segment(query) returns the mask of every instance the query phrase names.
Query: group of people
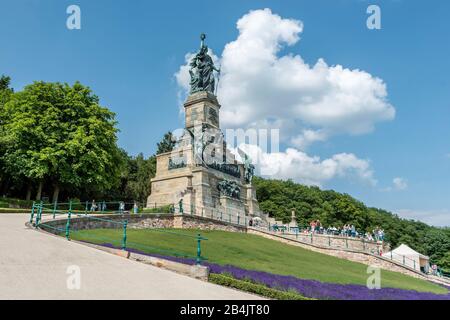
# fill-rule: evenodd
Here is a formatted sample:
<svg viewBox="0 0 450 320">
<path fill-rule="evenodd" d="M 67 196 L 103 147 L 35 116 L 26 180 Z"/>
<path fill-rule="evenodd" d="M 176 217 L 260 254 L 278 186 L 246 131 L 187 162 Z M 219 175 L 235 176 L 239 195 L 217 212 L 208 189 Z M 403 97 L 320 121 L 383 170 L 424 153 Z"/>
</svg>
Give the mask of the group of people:
<svg viewBox="0 0 450 320">
<path fill-rule="evenodd" d="M 372 241 L 384 241 L 385 235 L 385 233 L 383 229 L 378 226 L 373 229 L 371 233 L 367 232 L 366 231 L 365 237 Z"/>
<path fill-rule="evenodd" d="M 384 230 L 377 226 L 372 232 L 359 232 L 353 224 L 346 224 L 341 228 L 337 228 L 333 226 L 326 228 L 323 227 L 321 222 L 317 219 L 310 222 L 310 225 L 307 231 L 308 232 L 315 234 L 337 235 L 358 238 L 363 238 L 369 241 L 384 241 L 385 235 Z"/>
<path fill-rule="evenodd" d="M 103 212 L 107 210 L 107 206 L 105 201 L 101 202 L 98 206 L 95 200 L 92 200 L 91 205 L 90 211 L 92 212 L 99 211 Z"/>
<path fill-rule="evenodd" d="M 255 226 L 253 227 L 257 227 L 261 226 L 261 219 L 257 217 L 254 217 L 250 218 L 248 223 L 250 227 Z"/>
<path fill-rule="evenodd" d="M 101 202 L 98 206 L 95 200 L 92 200 L 90 210 L 92 212 L 101 211 L 99 212 L 104 212 L 107 210 L 107 206 L 105 201 Z M 118 210 L 121 214 L 122 213 L 125 211 L 125 202 L 121 201 L 119 203 Z M 134 202 L 133 209 L 133 213 L 136 214 L 138 213 L 139 209 L 137 202 Z"/>
</svg>

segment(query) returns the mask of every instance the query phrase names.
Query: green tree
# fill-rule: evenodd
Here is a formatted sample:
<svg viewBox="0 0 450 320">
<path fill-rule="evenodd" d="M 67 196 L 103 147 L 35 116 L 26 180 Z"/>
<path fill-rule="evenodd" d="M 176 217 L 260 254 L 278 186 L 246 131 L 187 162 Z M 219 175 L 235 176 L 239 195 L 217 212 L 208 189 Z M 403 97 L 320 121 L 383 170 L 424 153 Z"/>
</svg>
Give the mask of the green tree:
<svg viewBox="0 0 450 320">
<path fill-rule="evenodd" d="M 9 174 L 25 179 L 30 182 L 30 190 L 32 184 L 37 186 L 36 199 L 40 199 L 44 183 L 50 183 L 53 187 L 53 200 L 57 200 L 61 188 L 85 188 L 89 190 L 108 190 L 119 182 L 119 172 L 123 159 L 117 145 L 117 132 L 115 114 L 104 107 L 100 107 L 98 97 L 88 88 L 77 82 L 72 86 L 66 84 L 56 83 L 36 82 L 26 87 L 22 91 L 12 94 L 10 99 L 4 106 L 4 133 L 0 138 L 0 142 L 5 148 L 2 159 Z"/>
<path fill-rule="evenodd" d="M 142 153 L 139 154 L 135 157 L 129 155 L 124 151 L 122 149 L 123 156 L 125 160 L 125 167 L 121 174 L 121 182 L 118 188 L 108 194 L 111 195 L 116 199 L 121 198 L 130 201 L 137 201 L 144 205 L 151 191 L 151 179 L 156 175 L 156 155 L 153 155 L 146 159 Z M 157 145 L 158 149 L 157 153 L 162 153 L 169 152 L 174 148 L 173 135 L 168 131 Z"/>
<path fill-rule="evenodd" d="M 4 154 L 5 152 L 5 145 L 1 142 L 1 138 L 5 133 L 4 125 L 5 121 L 4 106 L 11 96 L 14 90 L 10 86 L 10 77 L 3 75 L 0 78 L 0 155 Z M 0 190 L 2 190 L 3 185 L 9 178 L 5 171 L 5 167 L 3 162 L 0 156 Z"/>
<path fill-rule="evenodd" d="M 150 179 L 155 176 L 156 170 L 156 157 L 152 156 L 147 159 L 145 159 L 142 153 L 135 157 L 128 157 L 128 172 L 127 181 L 124 192 L 127 198 L 131 200 L 139 201 L 141 203 L 145 202 L 150 193 Z"/>
<path fill-rule="evenodd" d="M 175 138 L 172 133 L 170 131 L 165 134 L 164 135 L 163 139 L 158 143 L 157 144 L 157 150 L 156 155 L 172 151 L 176 143 Z"/>
</svg>

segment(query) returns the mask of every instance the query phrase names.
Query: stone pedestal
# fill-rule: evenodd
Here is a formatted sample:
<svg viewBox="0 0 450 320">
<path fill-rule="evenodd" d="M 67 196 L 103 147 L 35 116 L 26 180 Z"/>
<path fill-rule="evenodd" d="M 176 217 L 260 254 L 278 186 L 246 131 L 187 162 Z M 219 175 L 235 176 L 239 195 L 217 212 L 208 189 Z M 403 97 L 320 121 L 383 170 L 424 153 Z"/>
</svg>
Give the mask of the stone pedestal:
<svg viewBox="0 0 450 320">
<path fill-rule="evenodd" d="M 220 203 L 220 207 L 224 214 L 229 215 L 235 216 L 240 215 L 244 216 L 245 215 L 245 211 L 244 202 L 240 199 L 236 199 L 228 196 L 222 195 L 221 195 L 219 199 Z"/>
<path fill-rule="evenodd" d="M 251 217 L 260 216 L 261 214 L 258 203 L 256 197 L 256 191 L 252 185 L 250 184 L 246 184 L 245 187 L 246 196 L 246 200 L 245 207 L 246 205 L 246 210 Z"/>
<path fill-rule="evenodd" d="M 208 92 L 203 91 L 190 95 L 184 105 L 185 113 L 185 128 L 190 129 L 202 124 L 205 124 L 211 127 L 218 129 L 220 128 L 219 123 L 219 115 L 220 105 L 214 95 Z"/>
</svg>

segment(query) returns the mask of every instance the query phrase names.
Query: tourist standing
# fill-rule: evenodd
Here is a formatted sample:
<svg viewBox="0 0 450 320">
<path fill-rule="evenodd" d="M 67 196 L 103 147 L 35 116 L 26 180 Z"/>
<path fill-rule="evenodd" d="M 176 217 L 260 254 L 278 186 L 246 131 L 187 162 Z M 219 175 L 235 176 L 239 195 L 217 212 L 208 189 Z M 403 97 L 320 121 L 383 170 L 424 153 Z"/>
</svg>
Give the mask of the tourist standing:
<svg viewBox="0 0 450 320">
<path fill-rule="evenodd" d="M 94 212 L 96 211 L 97 207 L 95 200 L 92 200 L 91 207 L 91 211 Z"/>
<path fill-rule="evenodd" d="M 380 241 L 384 241 L 384 231 L 385 230 L 381 229 L 379 231 L 379 239 Z"/>
<path fill-rule="evenodd" d="M 125 208 L 125 204 L 122 200 L 120 203 L 119 201 L 119 212 L 122 213 L 123 213 Z"/>
<path fill-rule="evenodd" d="M 316 221 L 312 220 L 310 224 L 310 229 L 311 233 L 314 233 L 315 231 L 316 225 Z"/>
</svg>

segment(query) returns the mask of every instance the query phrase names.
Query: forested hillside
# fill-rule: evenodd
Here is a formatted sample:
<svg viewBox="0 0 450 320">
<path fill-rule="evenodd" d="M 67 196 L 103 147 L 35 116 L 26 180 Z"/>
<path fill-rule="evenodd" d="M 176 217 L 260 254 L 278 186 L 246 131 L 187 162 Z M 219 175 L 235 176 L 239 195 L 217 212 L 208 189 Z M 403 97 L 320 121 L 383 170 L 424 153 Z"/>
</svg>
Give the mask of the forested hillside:
<svg viewBox="0 0 450 320">
<path fill-rule="evenodd" d="M 363 231 L 370 231 L 378 225 L 385 230 L 387 239 L 394 248 L 403 242 L 418 251 L 429 255 L 432 261 L 446 270 L 450 270 L 450 228 L 438 228 L 430 226 L 422 222 L 403 219 L 392 213 L 382 209 L 368 207 L 363 203 L 346 194 L 339 193 L 332 190 L 322 190 L 317 187 L 310 187 L 295 183 L 291 181 L 271 180 L 255 177 L 253 183 L 256 187 L 257 198 L 263 211 L 280 220 L 288 223 L 291 218 L 291 211 L 295 209 L 298 225 L 306 227 L 312 219 L 319 219 L 325 227 L 330 226 L 340 227 L 347 223 L 354 224 L 357 229 Z"/>
</svg>

